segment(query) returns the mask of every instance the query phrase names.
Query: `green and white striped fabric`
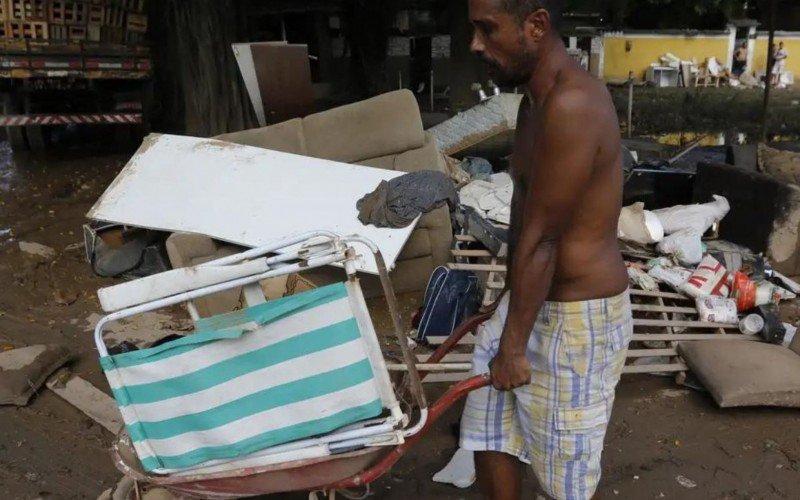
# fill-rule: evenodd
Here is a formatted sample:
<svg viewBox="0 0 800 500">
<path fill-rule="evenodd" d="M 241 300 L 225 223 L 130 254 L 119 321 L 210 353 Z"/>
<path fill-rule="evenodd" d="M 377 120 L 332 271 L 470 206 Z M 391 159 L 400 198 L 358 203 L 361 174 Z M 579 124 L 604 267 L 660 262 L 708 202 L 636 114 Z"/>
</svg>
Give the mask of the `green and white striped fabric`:
<svg viewBox="0 0 800 500">
<path fill-rule="evenodd" d="M 194 467 L 207 462 L 244 457 L 272 446 L 330 432 L 354 422 L 379 415 L 382 411 L 381 399 L 370 362 L 344 284 L 337 284 L 265 303 L 243 310 L 198 320 L 195 334 L 153 348 L 104 357 L 100 360 L 144 469 L 150 472 L 167 473 Z"/>
</svg>

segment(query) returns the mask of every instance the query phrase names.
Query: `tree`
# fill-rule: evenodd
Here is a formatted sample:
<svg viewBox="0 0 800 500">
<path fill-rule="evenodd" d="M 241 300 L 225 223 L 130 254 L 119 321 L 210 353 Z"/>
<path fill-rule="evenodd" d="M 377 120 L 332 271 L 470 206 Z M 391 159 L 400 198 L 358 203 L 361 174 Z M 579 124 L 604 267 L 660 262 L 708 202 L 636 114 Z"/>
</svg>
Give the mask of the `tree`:
<svg viewBox="0 0 800 500">
<path fill-rule="evenodd" d="M 728 20 L 735 17 L 743 17 L 745 13 L 746 0 L 706 0 L 702 1 L 692 0 L 609 0 L 609 18 L 614 26 L 618 28 L 655 29 L 720 29 L 724 28 Z"/>
</svg>

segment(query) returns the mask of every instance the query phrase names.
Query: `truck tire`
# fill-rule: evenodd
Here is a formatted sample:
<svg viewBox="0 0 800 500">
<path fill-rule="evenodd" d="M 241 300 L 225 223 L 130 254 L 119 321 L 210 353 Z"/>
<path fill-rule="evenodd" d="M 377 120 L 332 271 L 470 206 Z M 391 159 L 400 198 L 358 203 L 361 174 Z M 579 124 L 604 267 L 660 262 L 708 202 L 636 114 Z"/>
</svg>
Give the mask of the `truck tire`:
<svg viewBox="0 0 800 500">
<path fill-rule="evenodd" d="M 28 143 L 32 151 L 41 153 L 47 150 L 47 144 L 45 127 L 40 125 L 25 126 Z"/>
<path fill-rule="evenodd" d="M 13 151 L 27 151 L 30 149 L 25 132 L 24 127 L 19 126 L 17 127 L 6 127 L 6 134 L 10 145 Z"/>
<path fill-rule="evenodd" d="M 48 149 L 47 132 L 46 127 L 41 125 L 30 125 L 25 127 L 28 143 L 30 148 L 33 152 L 42 153 Z M 29 93 L 25 95 L 24 104 L 24 110 L 26 114 L 31 114 L 37 111 L 34 107 L 33 102 L 33 96 Z"/>
<path fill-rule="evenodd" d="M 6 136 L 13 151 L 25 151 L 29 150 L 29 146 L 25 132 L 25 128 L 21 126 L 15 126 L 11 127 L 6 127 Z M 21 102 L 17 99 L 11 93 L 3 94 L 3 100 L 2 98 L 4 113 L 7 114 L 13 114 L 21 111 Z"/>
</svg>

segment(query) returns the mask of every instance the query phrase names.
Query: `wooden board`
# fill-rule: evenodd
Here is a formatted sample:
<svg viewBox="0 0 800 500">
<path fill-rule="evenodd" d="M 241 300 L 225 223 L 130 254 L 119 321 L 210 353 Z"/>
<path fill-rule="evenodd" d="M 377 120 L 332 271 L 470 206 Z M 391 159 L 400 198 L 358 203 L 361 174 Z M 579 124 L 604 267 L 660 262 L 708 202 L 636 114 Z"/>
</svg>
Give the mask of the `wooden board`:
<svg viewBox="0 0 800 500">
<path fill-rule="evenodd" d="M 626 354 L 627 358 L 654 357 L 655 356 L 677 356 L 677 350 L 670 348 L 665 348 L 663 349 L 629 349 Z"/>
<path fill-rule="evenodd" d="M 365 226 L 357 218 L 356 201 L 376 188 L 381 182 L 404 174 L 399 172 L 335 162 L 213 140 L 182 136 L 152 134 L 146 138 L 141 147 L 87 215 L 91 219 L 174 232 L 191 232 L 249 247 L 262 246 L 290 236 L 317 230 L 327 230 L 342 235 L 358 234 L 372 240 L 380 249 L 390 270 L 417 222 L 400 229 Z M 377 275 L 377 267 L 370 251 L 362 243 L 352 245 L 364 259 L 356 264 L 360 270 Z"/>
<path fill-rule="evenodd" d="M 450 251 L 454 257 L 492 257 L 492 254 L 487 250 L 468 250 L 454 249 Z"/>
<path fill-rule="evenodd" d="M 307 45 L 298 44 L 254 44 L 250 47 L 266 121 L 268 124 L 281 122 L 298 117 L 303 117 L 313 112 L 313 93 Z"/>
<path fill-rule="evenodd" d="M 251 46 L 256 44 L 246 43 L 239 43 L 237 44 L 232 44 L 232 49 L 237 62 L 238 67 L 246 88 L 258 122 L 261 127 L 266 126 L 266 120 L 264 112 L 264 108 L 258 84 L 258 79 L 256 73 L 252 55 Z M 285 42 L 276 42 L 280 44 Z"/>
<path fill-rule="evenodd" d="M 77 376 L 72 376 L 62 371 L 52 376 L 46 383 L 47 387 L 55 393 L 115 435 L 119 433 L 125 423 L 114 399 L 95 387 L 87 381 Z"/>
<path fill-rule="evenodd" d="M 669 364 L 638 365 L 627 365 L 623 367 L 623 374 L 642 373 L 674 372 L 688 371 L 688 367 L 683 363 L 673 363 Z"/>
<path fill-rule="evenodd" d="M 634 318 L 633 321 L 634 326 L 672 327 L 701 328 L 709 328 L 716 329 L 720 328 L 725 329 L 736 329 L 738 332 L 738 325 L 731 325 L 725 324 L 704 322 L 700 321 L 668 320 L 663 320 L 641 319 Z"/>
<path fill-rule="evenodd" d="M 681 334 L 634 334 L 632 340 L 635 341 L 687 341 L 710 340 L 752 341 L 760 341 L 761 337 L 736 334 L 730 334 L 726 335 L 720 334 L 700 334 L 685 333 Z"/>
<path fill-rule="evenodd" d="M 684 295 L 670 292 L 650 291 L 635 289 L 631 289 L 629 293 L 633 296 L 653 297 L 670 298 L 668 299 L 684 300 L 689 300 L 694 301 L 694 299 Z"/>
<path fill-rule="evenodd" d="M 668 306 L 654 305 L 632 304 L 631 309 L 635 312 L 648 312 L 671 313 L 694 314 L 698 314 L 696 307 L 686 307 Z"/>
<path fill-rule="evenodd" d="M 506 268 L 504 265 L 490 264 L 468 264 L 448 263 L 447 266 L 451 269 L 457 270 L 472 271 L 499 272 L 505 272 Z"/>
</svg>

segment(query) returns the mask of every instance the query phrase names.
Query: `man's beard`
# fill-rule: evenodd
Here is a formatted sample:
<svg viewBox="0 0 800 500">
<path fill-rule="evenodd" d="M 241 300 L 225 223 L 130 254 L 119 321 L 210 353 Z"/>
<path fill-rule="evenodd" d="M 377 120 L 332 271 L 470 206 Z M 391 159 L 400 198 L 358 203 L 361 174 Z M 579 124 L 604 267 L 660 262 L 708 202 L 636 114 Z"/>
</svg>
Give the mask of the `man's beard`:
<svg viewBox="0 0 800 500">
<path fill-rule="evenodd" d="M 481 56 L 482 62 L 488 66 L 491 77 L 496 85 L 502 87 L 516 87 L 527 83 L 530 79 L 533 66 L 533 59 L 530 54 L 524 53 L 517 58 L 516 62 L 512 67 L 506 68 L 501 67 L 495 60 L 486 56 Z"/>
</svg>

